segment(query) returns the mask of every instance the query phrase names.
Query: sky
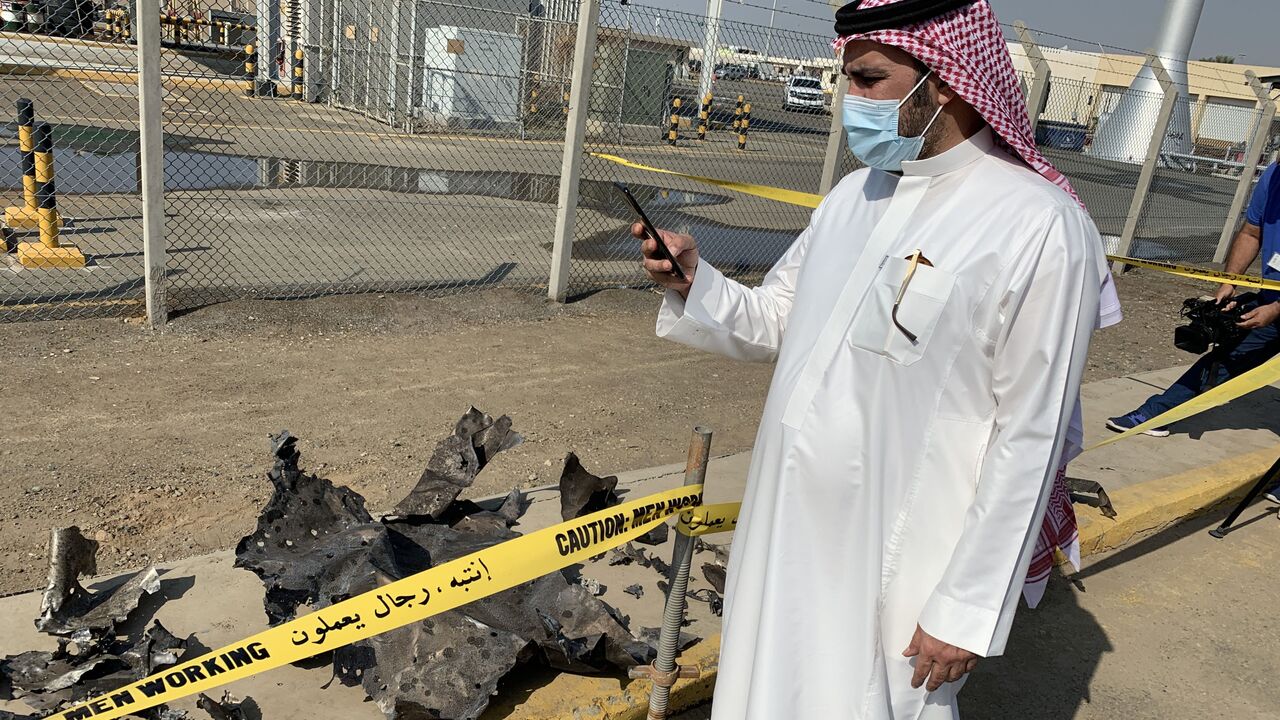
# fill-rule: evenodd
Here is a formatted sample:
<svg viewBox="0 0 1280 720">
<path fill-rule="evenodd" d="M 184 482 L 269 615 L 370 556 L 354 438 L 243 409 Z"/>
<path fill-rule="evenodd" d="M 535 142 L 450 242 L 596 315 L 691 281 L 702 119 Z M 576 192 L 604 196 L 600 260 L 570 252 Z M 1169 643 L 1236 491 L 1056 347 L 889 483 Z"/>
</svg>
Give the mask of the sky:
<svg viewBox="0 0 1280 720">
<path fill-rule="evenodd" d="M 1083 50 L 1098 49 L 1095 43 L 1140 51 L 1153 44 L 1166 0 L 990 0 L 1002 22 L 1024 21 L 1029 27 L 1063 35 L 1079 41 L 1043 34 L 1038 39 L 1045 45 Z M 1280 0 L 1206 0 L 1190 59 L 1219 55 L 1241 56 L 1238 62 L 1280 67 Z M 833 12 L 828 0 L 778 0 L 774 27 L 831 36 Z M 772 0 L 724 0 L 724 19 L 768 26 Z M 631 0 L 633 5 L 701 14 L 706 13 L 706 0 Z M 618 0 L 601 0 L 607 14 L 617 11 Z"/>
</svg>

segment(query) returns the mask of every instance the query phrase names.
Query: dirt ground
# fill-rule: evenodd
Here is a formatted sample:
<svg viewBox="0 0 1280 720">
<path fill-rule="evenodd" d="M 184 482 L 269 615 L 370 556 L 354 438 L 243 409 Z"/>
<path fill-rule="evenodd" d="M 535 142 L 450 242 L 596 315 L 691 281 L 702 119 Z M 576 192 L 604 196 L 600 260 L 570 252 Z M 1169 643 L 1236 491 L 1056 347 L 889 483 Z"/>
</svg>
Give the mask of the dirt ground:
<svg viewBox="0 0 1280 720">
<path fill-rule="evenodd" d="M 163 334 L 143 330 L 136 321 L 106 320 L 0 324 L 4 417 L 0 462 L 0 595 L 43 585 L 48 529 L 75 523 L 100 542 L 100 572 L 232 546 L 250 530 L 269 492 L 267 434 L 286 428 L 301 439 L 303 466 L 363 493 L 374 510 L 386 509 L 415 483 L 435 444 L 471 404 L 493 415 L 509 414 L 527 441 L 486 468 L 469 494 L 483 496 L 557 481 L 565 452 L 576 451 L 587 468 L 600 474 L 682 461 L 691 427 L 702 422 L 714 428 L 717 454 L 750 447 L 772 368 L 708 356 L 653 337 L 657 293 L 638 290 L 607 291 L 565 306 L 550 305 L 533 294 L 497 290 L 439 298 L 364 295 L 289 302 L 247 301 L 212 306 L 175 318 Z M 1181 299 L 1213 290 L 1211 286 L 1153 273 L 1134 272 L 1118 280 L 1127 321 L 1096 336 L 1086 381 L 1160 368 L 1190 360 L 1170 344 Z"/>
</svg>

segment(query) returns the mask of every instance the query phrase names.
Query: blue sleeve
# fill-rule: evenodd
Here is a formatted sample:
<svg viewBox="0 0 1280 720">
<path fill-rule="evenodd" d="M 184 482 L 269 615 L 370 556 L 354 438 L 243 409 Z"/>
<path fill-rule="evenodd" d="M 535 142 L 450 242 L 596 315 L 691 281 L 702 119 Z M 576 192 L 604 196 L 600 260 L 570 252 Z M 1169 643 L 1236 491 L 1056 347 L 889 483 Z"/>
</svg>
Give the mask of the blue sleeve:
<svg viewBox="0 0 1280 720">
<path fill-rule="evenodd" d="M 1260 227 L 1264 221 L 1267 200 L 1270 195 L 1270 187 L 1274 179 L 1277 163 L 1272 163 L 1265 171 L 1257 183 L 1249 205 L 1246 212 L 1246 219 L 1249 224 Z"/>
</svg>

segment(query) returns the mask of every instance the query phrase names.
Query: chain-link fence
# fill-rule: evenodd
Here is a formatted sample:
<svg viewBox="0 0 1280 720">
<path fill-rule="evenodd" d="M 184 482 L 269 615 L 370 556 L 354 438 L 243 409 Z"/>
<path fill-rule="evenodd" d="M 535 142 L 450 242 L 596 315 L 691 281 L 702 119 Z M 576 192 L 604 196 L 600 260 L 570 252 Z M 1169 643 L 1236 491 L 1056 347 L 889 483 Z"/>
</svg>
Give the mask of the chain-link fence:
<svg viewBox="0 0 1280 720">
<path fill-rule="evenodd" d="M 542 53 L 563 56 L 566 34 L 571 61 L 573 25 L 494 8 L 441 2 L 331 0 L 312 6 L 318 13 L 285 13 L 279 28 L 265 28 L 253 58 L 233 53 L 234 64 L 253 63 L 253 81 L 203 75 L 166 99 L 165 134 L 172 174 L 192 181 L 166 190 L 171 306 L 180 309 L 234 297 L 298 298 L 322 294 L 373 291 L 443 292 L 504 282 L 532 288 L 545 285 L 564 129 L 559 91 L 548 105 L 530 89 L 561 68 Z"/>
<path fill-rule="evenodd" d="M 705 17 L 632 4 L 625 6 L 609 3 L 602 10 L 586 142 L 586 152 L 618 156 L 635 163 L 697 175 L 814 193 L 818 192 L 831 123 L 832 91 L 836 68 L 828 38 L 733 22 L 719 22 L 712 58 L 704 57 L 709 24 Z M 634 218 L 610 183 L 616 180 L 630 185 L 656 225 L 697 236 L 701 256 L 728 272 L 751 277 L 768 269 L 806 225 L 810 210 L 694 182 L 625 167 L 596 155 L 585 159 L 571 279 L 575 291 L 643 281 L 629 227 Z"/>
<path fill-rule="evenodd" d="M 141 208 L 138 193 L 138 108 L 135 54 L 125 45 L 91 43 L 105 30 L 91 4 L 63 3 L 11 5 L 0 17 L 6 23 L 0 51 L 3 74 L 0 90 L 4 151 L 0 158 L 0 187 L 4 187 L 6 266 L 0 274 L 0 318 L 7 320 L 37 317 L 68 317 L 106 312 L 139 312 L 142 289 L 140 232 Z"/>
<path fill-rule="evenodd" d="M 545 290 L 549 277 L 578 25 L 578 0 L 285 0 L 160 2 L 167 307 L 172 312 L 239 297 L 296 298 L 347 292 L 448 292 L 497 284 Z M 814 193 L 823 189 L 827 149 L 838 151 L 836 178 L 858 167 L 840 138 L 836 72 L 828 37 L 733 22 L 630 3 L 605 2 L 601 11 L 586 106 L 585 146 L 571 250 L 570 295 L 645 282 L 628 229 L 632 217 L 611 182 L 627 182 L 660 226 L 697 235 L 704 256 L 729 272 L 751 279 L 767 269 L 807 223 L 809 210 L 635 167 L 642 166 Z M 137 49 L 137 1 L 42 3 L 0 33 L 0 107 L 11 114 L 0 171 L 11 213 L 5 232 L 9 270 L 0 274 L 0 318 L 141 312 L 144 283 Z M 1261 115 L 1254 107 L 1184 102 L 1178 113 L 1189 117 L 1187 151 L 1162 153 L 1133 232 L 1133 255 L 1200 262 L 1210 260 L 1232 205 L 1246 148 Z M 1127 224 L 1152 127 L 1130 128 L 1142 148 L 1134 158 L 1100 155 L 1097 140 L 1126 89 L 1054 77 L 1040 109 L 1036 141 L 1076 187 L 1104 234 L 1116 242 Z M 34 152 L 35 129 L 18 128 L 18 100 L 32 100 L 36 123 L 47 123 L 57 181 L 44 184 L 48 153 Z M 58 221 L 40 225 L 42 199 L 55 190 Z"/>
</svg>

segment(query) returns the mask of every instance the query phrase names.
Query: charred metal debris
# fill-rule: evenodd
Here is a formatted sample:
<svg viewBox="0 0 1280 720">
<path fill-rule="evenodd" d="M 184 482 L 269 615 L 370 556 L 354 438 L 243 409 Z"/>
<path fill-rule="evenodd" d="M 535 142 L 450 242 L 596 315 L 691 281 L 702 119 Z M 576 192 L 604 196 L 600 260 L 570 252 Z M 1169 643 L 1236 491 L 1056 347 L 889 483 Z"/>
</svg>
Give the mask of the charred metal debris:
<svg viewBox="0 0 1280 720">
<path fill-rule="evenodd" d="M 459 497 L 497 455 L 523 442 L 507 416 L 494 418 L 472 407 L 436 447 L 415 487 L 385 516 L 374 518 L 361 495 L 301 469 L 298 439 L 285 431 L 270 437 L 272 494 L 252 531 L 237 544 L 235 566 L 253 571 L 264 583 L 264 611 L 273 626 L 408 576 L 519 536 L 514 529 L 531 502 L 516 488 L 500 503 L 482 505 Z M 656 657 L 657 628 L 629 629 L 629 618 L 601 599 L 609 588 L 572 567 L 424 620 L 335 650 L 304 663 L 332 664 L 334 678 L 348 686 L 360 686 L 390 720 L 471 719 L 483 713 L 504 677 L 521 666 L 537 665 L 577 673 L 601 673 L 649 663 Z M 50 573 L 36 627 L 59 638 L 57 650 L 0 658 L 0 700 L 20 699 L 44 716 L 206 652 L 193 638 L 178 639 L 157 622 L 145 623 L 162 601 L 160 573 L 151 566 L 121 582 L 89 591 L 79 579 L 96 573 L 97 544 L 73 527 L 54 531 L 50 546 Z M 569 452 L 560 480 L 561 518 L 568 520 L 618 504 L 617 477 L 595 477 Z M 200 696 L 195 705 L 214 720 L 259 720 L 261 714 L 252 699 Z M 608 564 L 640 565 L 665 578 L 671 572 L 668 563 L 630 543 L 609 553 Z M 160 706 L 145 713 L 150 720 L 187 720 L 188 714 Z M 655 545 L 666 541 L 666 524 L 637 541 Z M 637 583 L 623 590 L 638 599 L 645 590 Z M 0 711 L 0 720 L 25 720 L 24 716 Z M 698 640 L 681 634 L 682 648 Z M 146 627 L 130 635 L 128 627 Z M 699 551 L 714 549 L 700 542 Z"/>
<path fill-rule="evenodd" d="M 30 651 L 0 658 L 0 700 L 20 700 L 39 714 L 31 717 L 0 711 L 0 720 L 43 717 L 158 672 L 205 650 L 193 637 L 179 639 L 155 620 L 148 627 L 145 620 L 160 604 L 161 579 L 156 568 L 150 567 L 119 581 L 108 581 L 95 591 L 84 588 L 79 579 L 96 573 L 97 542 L 84 537 L 77 526 L 53 530 L 51 538 L 49 580 L 41 602 L 41 612 L 35 623 L 38 629 L 57 638 L 56 651 Z M 161 705 L 143 714 L 152 720 L 183 720 L 187 715 Z"/>
<path fill-rule="evenodd" d="M 473 408 L 458 421 L 452 434 L 438 443 L 418 483 L 387 515 L 374 520 L 360 495 L 300 469 L 296 438 L 285 432 L 271 439 L 275 465 L 269 476 L 274 489 L 254 532 L 242 539 L 236 549 L 236 565 L 257 573 L 267 589 L 263 606 L 272 625 L 294 618 L 302 606 L 315 610 L 519 536 L 513 529 L 530 502 L 516 489 L 495 509 L 459 498 L 495 456 L 523 441 L 506 415 L 496 419 Z M 360 685 L 391 720 L 476 718 L 486 709 L 501 680 L 517 667 L 534 664 L 577 673 L 599 673 L 653 661 L 655 643 L 632 635 L 627 618 L 598 598 L 607 588 L 570 568 L 387 633 L 337 649 L 330 654 L 336 679 L 347 685 Z M 585 470 L 575 455 L 568 454 L 560 485 L 562 518 L 571 519 L 617 503 L 617 477 L 598 478 Z"/>
</svg>

